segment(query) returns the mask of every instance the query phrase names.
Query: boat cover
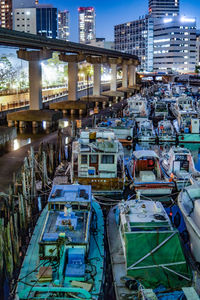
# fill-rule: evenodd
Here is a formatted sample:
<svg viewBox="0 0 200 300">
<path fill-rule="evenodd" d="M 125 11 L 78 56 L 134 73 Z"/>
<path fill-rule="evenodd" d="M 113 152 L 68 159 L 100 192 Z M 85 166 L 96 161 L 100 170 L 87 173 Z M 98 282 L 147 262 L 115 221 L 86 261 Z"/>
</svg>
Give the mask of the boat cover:
<svg viewBox="0 0 200 300">
<path fill-rule="evenodd" d="M 178 231 L 174 229 L 167 231 L 163 228 L 163 230 L 155 231 L 138 231 L 125 233 L 126 252 L 127 264 L 127 275 L 133 277 L 141 282 L 142 285 L 146 288 L 155 288 L 162 284 L 167 288 L 177 288 L 191 284 L 192 274 L 190 269 L 187 265 L 180 243 Z"/>
</svg>

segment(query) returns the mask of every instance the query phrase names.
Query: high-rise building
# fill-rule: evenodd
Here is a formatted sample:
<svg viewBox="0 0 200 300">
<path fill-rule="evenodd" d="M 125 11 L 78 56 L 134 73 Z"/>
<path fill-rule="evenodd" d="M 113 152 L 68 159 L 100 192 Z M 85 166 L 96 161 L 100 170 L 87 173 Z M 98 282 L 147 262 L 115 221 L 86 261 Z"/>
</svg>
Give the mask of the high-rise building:
<svg viewBox="0 0 200 300">
<path fill-rule="evenodd" d="M 188 72 L 194 72 L 196 63 L 196 22 L 195 18 L 179 17 L 173 17 L 159 18 L 154 21 L 154 71 L 175 72 L 185 73 Z"/>
<path fill-rule="evenodd" d="M 130 22 L 114 26 L 114 34 L 115 50 L 136 55 L 139 57 L 141 63 L 140 68 L 144 70 L 151 71 L 153 70 L 153 19 L 149 15 L 145 15 L 147 16 L 142 17 L 137 20 Z"/>
<path fill-rule="evenodd" d="M 0 3 L 0 27 L 6 28 L 8 29 L 12 29 L 12 0 L 1 0 Z"/>
<path fill-rule="evenodd" d="M 79 18 L 79 42 L 82 43 L 86 43 L 96 38 L 96 34 L 95 17 L 96 17 L 94 8 L 92 7 L 80 7 L 78 8 Z"/>
<path fill-rule="evenodd" d="M 168 16 L 175 16 L 179 15 L 179 0 L 149 0 L 149 13 L 153 18 Z"/>
<path fill-rule="evenodd" d="M 12 0 L 13 5 L 11 6 L 13 6 L 13 10 L 17 8 L 17 9 L 20 8 L 32 8 L 36 6 L 36 2 L 39 3 L 35 0 Z"/>
<path fill-rule="evenodd" d="M 51 5 L 37 5 L 36 12 L 36 18 L 37 30 L 37 34 L 45 36 L 49 38 L 57 38 L 57 8 L 55 8 Z"/>
<path fill-rule="evenodd" d="M 65 11 L 59 11 L 58 14 L 58 38 L 62 40 L 69 41 L 70 30 L 69 25 L 69 11 L 67 10 L 63 10 Z"/>
<path fill-rule="evenodd" d="M 56 38 L 57 36 L 57 8 L 55 8 L 50 5 L 37 5 L 37 7 L 25 8 L 16 8 L 14 11 L 14 27 L 13 29 L 29 33 L 36 34 L 48 37 L 49 38 Z"/>
</svg>

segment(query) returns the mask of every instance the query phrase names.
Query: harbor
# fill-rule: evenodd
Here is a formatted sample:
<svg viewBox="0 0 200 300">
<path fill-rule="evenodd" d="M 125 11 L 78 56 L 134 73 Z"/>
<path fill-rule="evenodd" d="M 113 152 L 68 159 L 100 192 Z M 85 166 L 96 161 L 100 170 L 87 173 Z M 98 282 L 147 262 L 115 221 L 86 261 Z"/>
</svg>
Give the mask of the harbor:
<svg viewBox="0 0 200 300">
<path fill-rule="evenodd" d="M 140 10 L 144 10 L 143 3 L 114 3 L 103 0 L 93 6 L 83 7 L 76 3 L 59 0 L 53 4 L 45 4 L 43 0 L 8 0 L 0 2 L 0 300 L 200 300 L 200 68 L 200 33 L 197 29 L 198 21 L 190 15 L 180 14 L 179 1 L 149 0 L 147 12 L 136 20 L 130 21 Z M 191 6 L 199 8 L 199 4 L 191 1 Z M 78 18 L 75 25 L 75 11 Z M 69 9 L 75 10 L 71 16 Z M 108 31 L 113 25 L 113 32 Z"/>
<path fill-rule="evenodd" d="M 152 113 L 151 104 L 157 96 L 145 97 L 146 89 L 141 87 L 141 91 L 130 97 L 105 108 L 90 116 L 67 116 L 59 120 L 56 131 L 52 127 L 52 133 L 45 132 L 40 126 L 35 134 L 25 128 L 18 131 L 17 141 L 18 147 L 0 156 L 2 170 L 1 187 L 1 212 L 2 236 L 4 242 L 1 246 L 1 266 L 4 271 L 1 275 L 3 299 L 44 299 L 48 297 L 68 299 L 73 295 L 79 299 L 106 299 L 160 299 L 167 296 L 171 299 L 178 299 L 184 295 L 188 299 L 199 299 L 200 289 L 199 283 L 200 273 L 198 267 L 198 230 L 195 237 L 191 231 L 196 225 L 189 225 L 189 220 L 185 211 L 191 207 L 185 195 L 189 195 L 190 202 L 195 201 L 193 222 L 198 222 L 198 209 L 200 170 L 200 143 L 181 143 L 180 136 L 184 134 L 186 141 L 188 133 L 192 137 L 192 126 L 186 124 L 190 130 L 177 131 L 177 116 L 161 115 L 156 127 L 157 116 Z M 140 238 L 140 246 L 147 251 L 143 253 L 138 248 L 134 250 L 134 240 Z M 155 87 L 155 96 L 161 90 L 169 91 L 168 87 L 162 84 Z M 173 129 L 165 134 L 164 130 L 165 122 L 170 122 Z M 81 209 L 84 209 L 87 227 L 82 224 Z M 95 267 L 87 264 L 93 257 L 96 261 Z M 170 258 L 165 255 L 168 246 L 170 250 Z M 90 205 L 96 211 L 90 216 Z M 83 230 L 88 230 L 84 234 L 84 241 L 80 235 Z M 148 128 L 141 131 L 141 124 Z M 97 234 L 93 233 L 94 221 Z M 150 232 L 152 240 L 147 243 Z M 11 247 L 12 252 L 7 252 L 7 247 Z M 166 101 L 163 96 L 158 102 Z M 172 244 L 176 253 L 172 254 Z M 128 232 L 133 232 L 132 238 Z M 25 237 L 26 243 L 21 243 Z M 59 242 L 59 248 L 54 247 Z M 160 245 L 155 242 L 158 238 Z"/>
</svg>

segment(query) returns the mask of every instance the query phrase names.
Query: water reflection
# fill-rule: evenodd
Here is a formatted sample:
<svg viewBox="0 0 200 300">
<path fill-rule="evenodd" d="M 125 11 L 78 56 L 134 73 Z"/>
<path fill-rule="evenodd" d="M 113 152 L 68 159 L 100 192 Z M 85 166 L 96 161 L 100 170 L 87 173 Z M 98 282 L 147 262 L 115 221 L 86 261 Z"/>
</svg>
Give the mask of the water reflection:
<svg viewBox="0 0 200 300">
<path fill-rule="evenodd" d="M 17 139 L 14 139 L 12 144 L 11 146 L 12 150 L 13 150 L 15 151 L 24 146 L 31 143 L 31 138 L 25 139 L 15 138 Z"/>
</svg>

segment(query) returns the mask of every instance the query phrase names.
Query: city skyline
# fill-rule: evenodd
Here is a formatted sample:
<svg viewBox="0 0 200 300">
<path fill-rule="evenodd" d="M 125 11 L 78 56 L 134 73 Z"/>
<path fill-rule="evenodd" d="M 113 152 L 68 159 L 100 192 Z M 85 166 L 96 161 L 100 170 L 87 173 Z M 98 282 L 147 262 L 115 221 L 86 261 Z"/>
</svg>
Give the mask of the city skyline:
<svg viewBox="0 0 200 300">
<path fill-rule="evenodd" d="M 140 16 L 145 15 L 148 11 L 148 0 L 144 0 L 139 2 L 139 4 L 137 0 L 126 0 L 126 2 L 110 0 L 109 2 L 104 0 L 98 0 L 94 1 L 90 0 L 85 1 L 81 0 L 77 1 L 71 0 L 61 0 L 57 1 L 53 0 L 40 0 L 39 2 L 40 4 L 49 3 L 62 10 L 67 9 L 70 11 L 70 31 L 71 41 L 78 42 L 78 6 L 94 6 L 96 13 L 96 37 L 104 37 L 108 40 L 114 40 L 114 25 L 131 21 L 133 21 Z M 181 14 L 198 18 L 197 19 L 197 29 L 200 25 L 200 15 L 199 4 L 194 0 L 180 0 L 180 10 Z"/>
</svg>

